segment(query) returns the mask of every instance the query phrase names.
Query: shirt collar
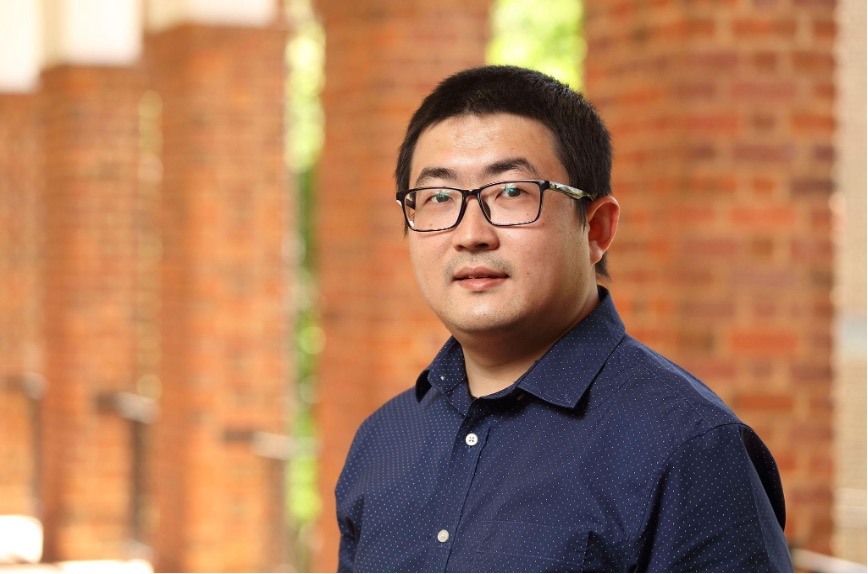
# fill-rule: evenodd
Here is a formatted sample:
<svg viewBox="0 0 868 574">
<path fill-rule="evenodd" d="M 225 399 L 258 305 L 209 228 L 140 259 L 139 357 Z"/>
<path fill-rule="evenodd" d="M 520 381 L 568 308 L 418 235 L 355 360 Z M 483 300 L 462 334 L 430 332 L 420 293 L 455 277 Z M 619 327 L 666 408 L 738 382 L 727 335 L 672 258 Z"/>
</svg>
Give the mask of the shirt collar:
<svg viewBox="0 0 868 574">
<path fill-rule="evenodd" d="M 595 309 L 571 330 L 560 339 L 509 388 L 497 395 L 507 395 L 517 387 L 553 405 L 569 408 L 575 407 L 625 333 L 625 329 L 607 289 L 599 287 L 600 302 Z M 450 338 L 426 370 L 421 373 L 416 382 L 416 398 L 421 401 L 432 385 L 443 394 L 449 395 L 459 384 L 467 384 L 463 352 L 457 340 Z"/>
</svg>

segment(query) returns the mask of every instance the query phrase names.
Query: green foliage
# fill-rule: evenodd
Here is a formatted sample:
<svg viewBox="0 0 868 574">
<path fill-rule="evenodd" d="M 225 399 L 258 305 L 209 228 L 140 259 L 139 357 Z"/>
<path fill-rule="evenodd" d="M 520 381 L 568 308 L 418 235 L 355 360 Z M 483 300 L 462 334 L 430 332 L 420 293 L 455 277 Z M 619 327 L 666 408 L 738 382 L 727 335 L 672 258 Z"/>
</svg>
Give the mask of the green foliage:
<svg viewBox="0 0 868 574">
<path fill-rule="evenodd" d="M 492 38 L 487 51 L 487 61 L 492 64 L 509 64 L 533 68 L 548 74 L 566 83 L 575 89 L 581 89 L 580 71 L 585 54 L 585 45 L 581 34 L 582 4 L 580 0 L 494 0 L 492 15 Z"/>
<path fill-rule="evenodd" d="M 316 430 L 312 409 L 314 398 L 316 359 L 324 342 L 314 302 L 316 289 L 315 274 L 314 212 L 315 200 L 313 173 L 322 148 L 324 120 L 320 97 L 324 81 L 324 32 L 313 11 L 310 0 L 284 0 L 293 29 L 286 53 L 289 76 L 287 83 L 287 164 L 295 182 L 298 211 L 298 239 L 301 250 L 298 267 L 293 270 L 297 279 L 298 307 L 295 319 L 295 340 L 296 386 L 292 401 L 296 407 L 291 432 L 297 448 L 286 469 L 287 498 L 286 502 L 292 532 L 294 564 L 300 571 L 306 571 L 309 557 L 311 526 L 319 513 L 321 505 L 317 480 Z"/>
<path fill-rule="evenodd" d="M 323 114 L 320 102 L 320 94 L 324 81 L 324 56 L 325 37 L 323 29 L 313 12 L 310 0 L 286 0 L 286 9 L 293 26 L 293 32 L 287 48 L 287 62 L 289 67 L 288 104 L 288 118 L 290 131 L 288 163 L 297 174 L 312 169 L 318 158 L 323 138 Z"/>
</svg>

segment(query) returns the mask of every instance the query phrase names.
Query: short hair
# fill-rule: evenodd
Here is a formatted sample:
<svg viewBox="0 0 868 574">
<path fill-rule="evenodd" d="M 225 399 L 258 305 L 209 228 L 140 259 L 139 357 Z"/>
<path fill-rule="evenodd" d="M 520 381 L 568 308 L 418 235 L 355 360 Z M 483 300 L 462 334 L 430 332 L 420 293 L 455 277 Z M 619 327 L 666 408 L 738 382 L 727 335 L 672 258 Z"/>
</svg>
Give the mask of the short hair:
<svg viewBox="0 0 868 574">
<path fill-rule="evenodd" d="M 456 116 L 508 113 L 539 121 L 551 131 L 555 140 L 556 152 L 569 177 L 569 184 L 590 194 L 592 200 L 611 194 L 611 176 L 612 152 L 609 133 L 593 106 L 579 93 L 560 81 L 538 71 L 512 66 L 493 65 L 467 69 L 445 79 L 426 97 L 409 122 L 405 137 L 400 147 L 395 172 L 397 191 L 409 189 L 410 168 L 417 141 L 423 131 L 432 125 Z M 596 266 L 598 276 L 609 278 L 605 255 Z M 583 226 L 586 221 L 586 203 L 576 200 Z"/>
</svg>

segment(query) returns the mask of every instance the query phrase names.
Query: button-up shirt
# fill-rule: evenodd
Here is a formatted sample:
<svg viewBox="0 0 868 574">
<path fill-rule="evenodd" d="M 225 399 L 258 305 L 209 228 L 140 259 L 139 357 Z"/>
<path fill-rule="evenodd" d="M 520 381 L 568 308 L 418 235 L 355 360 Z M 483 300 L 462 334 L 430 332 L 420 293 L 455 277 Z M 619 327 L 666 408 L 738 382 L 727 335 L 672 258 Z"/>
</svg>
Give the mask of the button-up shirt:
<svg viewBox="0 0 868 574">
<path fill-rule="evenodd" d="M 343 571 L 792 571 L 784 533 L 785 509 L 778 469 L 765 444 L 710 390 L 690 374 L 625 334 L 624 327 L 607 292 L 601 288 L 601 303 L 508 389 L 477 399 L 469 394 L 461 346 L 451 338 L 411 389 L 392 399 L 364 422 L 357 433 L 336 489 L 338 521 L 341 533 L 339 569 Z"/>
</svg>

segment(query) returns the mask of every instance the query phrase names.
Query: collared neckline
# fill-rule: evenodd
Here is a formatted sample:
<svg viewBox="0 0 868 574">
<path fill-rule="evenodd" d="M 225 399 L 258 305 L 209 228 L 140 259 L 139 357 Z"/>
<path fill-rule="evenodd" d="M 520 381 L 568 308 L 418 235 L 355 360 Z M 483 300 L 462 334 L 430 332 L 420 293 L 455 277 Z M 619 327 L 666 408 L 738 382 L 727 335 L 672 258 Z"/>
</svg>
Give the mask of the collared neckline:
<svg viewBox="0 0 868 574">
<path fill-rule="evenodd" d="M 482 398 L 493 399 L 508 396 L 518 388 L 556 406 L 574 408 L 590 386 L 612 352 L 625 335 L 625 330 L 608 290 L 599 286 L 600 301 L 594 310 L 560 339 L 511 386 L 497 393 Z M 463 351 L 458 341 L 451 336 L 426 370 L 421 373 L 416 382 L 416 397 L 420 402 L 432 386 L 445 395 L 450 396 L 458 385 L 467 383 Z M 569 377 L 564 376 L 565 371 L 569 373 Z"/>
</svg>

